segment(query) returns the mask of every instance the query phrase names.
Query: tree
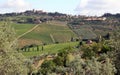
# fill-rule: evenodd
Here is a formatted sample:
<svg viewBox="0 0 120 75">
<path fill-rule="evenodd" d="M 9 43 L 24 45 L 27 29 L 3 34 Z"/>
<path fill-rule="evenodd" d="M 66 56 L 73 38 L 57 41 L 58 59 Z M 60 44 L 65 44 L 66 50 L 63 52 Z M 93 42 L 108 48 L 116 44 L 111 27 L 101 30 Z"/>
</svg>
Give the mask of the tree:
<svg viewBox="0 0 120 75">
<path fill-rule="evenodd" d="M 39 46 L 37 44 L 37 51 L 39 51 Z"/>
<path fill-rule="evenodd" d="M 47 61 L 47 60 L 43 62 L 41 66 L 40 72 L 45 75 L 48 73 L 52 73 L 52 72 L 55 68 L 55 63 L 51 60 Z"/>
<path fill-rule="evenodd" d="M 5 24 L 4 25 L 0 25 L 0 74 L 3 75 L 27 75 L 27 69 L 24 64 L 25 59 L 23 55 L 22 54 L 17 52 L 16 47 L 17 47 L 16 42 L 15 33 L 13 28 L 10 27 L 12 26 Z"/>
<path fill-rule="evenodd" d="M 117 74 L 115 75 L 120 75 L 120 39 L 118 42 L 114 42 L 115 51 L 113 53 L 115 58 L 114 59 L 115 66 L 117 70 Z"/>
<path fill-rule="evenodd" d="M 70 66 L 72 74 L 75 75 L 114 75 L 116 71 L 116 70 L 110 59 L 107 57 L 104 59 L 104 63 L 103 61 L 98 61 L 98 58 L 94 58 L 94 57 L 89 60 L 90 59 L 86 60 L 85 60 L 81 58 L 78 56 L 77 56 L 75 60 L 72 62 L 71 63 L 69 66 Z"/>
<path fill-rule="evenodd" d="M 69 60 L 69 58 L 68 54 L 71 54 L 69 53 L 73 51 L 73 50 L 71 46 L 70 46 L 68 47 L 67 47 L 62 50 L 59 51 L 61 52 L 59 52 L 57 57 L 53 60 L 56 64 L 56 65 L 61 66 L 68 66 L 66 65 Z"/>
<path fill-rule="evenodd" d="M 94 56 L 96 56 L 96 52 L 95 54 L 96 50 L 93 50 L 93 45 L 83 45 L 82 47 L 81 45 L 81 49 L 83 52 L 82 57 L 85 58 L 89 58 L 90 59 Z"/>
</svg>

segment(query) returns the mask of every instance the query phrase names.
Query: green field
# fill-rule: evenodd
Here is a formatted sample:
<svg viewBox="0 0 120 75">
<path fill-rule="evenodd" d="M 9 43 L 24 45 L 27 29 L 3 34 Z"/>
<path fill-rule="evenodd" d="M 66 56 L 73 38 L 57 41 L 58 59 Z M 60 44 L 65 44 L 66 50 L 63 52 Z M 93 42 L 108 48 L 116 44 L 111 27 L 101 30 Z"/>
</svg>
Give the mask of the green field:
<svg viewBox="0 0 120 75">
<path fill-rule="evenodd" d="M 78 45 L 78 42 L 70 42 L 66 43 L 54 44 L 43 46 L 43 50 L 42 51 L 42 46 L 39 46 L 39 49 L 41 50 L 37 51 L 36 52 L 37 47 L 34 47 L 34 52 L 32 47 L 31 49 L 30 47 L 30 52 L 22 52 L 24 56 L 25 54 L 26 57 L 39 56 L 41 54 L 47 54 L 58 53 L 59 51 L 64 49 L 65 48 L 70 47 L 74 47 Z"/>
<path fill-rule="evenodd" d="M 22 37 L 20 39 L 24 40 L 24 41 L 29 39 L 29 43 L 31 40 L 33 43 L 34 44 L 36 44 L 36 42 L 33 42 L 35 40 L 36 40 L 42 43 L 47 43 L 48 44 L 58 42 L 62 42 L 60 43 L 65 42 L 66 42 L 70 41 L 71 37 L 76 37 L 76 34 L 72 32 L 72 29 L 71 31 L 67 25 L 63 25 L 65 26 L 59 24 L 55 24 L 51 22 L 52 23 L 45 23 L 39 24 L 39 26 L 35 29 Z M 20 35 L 26 32 L 31 29 L 31 28 L 35 26 L 34 24 L 12 24 L 12 25 L 15 29 L 17 33 L 17 35 Z M 38 42 L 37 44 L 39 44 Z"/>
<path fill-rule="evenodd" d="M 60 42 L 64 42 L 69 41 L 72 36 L 76 36 L 75 35 L 67 26 L 63 26 L 51 24 L 49 24 L 43 23 L 45 24 L 40 24 L 38 28 L 37 28 L 33 31 L 29 33 L 22 37 L 23 38 L 32 39 L 41 40 L 43 42 L 48 43 L 52 43 L 55 42 L 51 39 L 55 39 L 53 40 Z M 64 37 L 68 37 L 69 38 L 64 38 Z M 57 36 L 57 40 L 56 38 Z M 62 37 L 62 41 L 61 39 Z"/>
<path fill-rule="evenodd" d="M 35 24 L 23 24 L 11 23 L 11 26 L 14 27 L 15 31 L 16 31 L 17 35 L 18 36 L 26 32 L 33 27 L 34 27 Z"/>
<path fill-rule="evenodd" d="M 57 53 L 58 51 L 70 46 L 72 47 L 77 46 L 78 42 L 69 42 L 71 38 L 72 37 L 76 37 L 76 34 L 70 29 L 69 28 L 66 24 L 67 23 L 54 21 L 52 22 L 51 22 L 39 24 L 39 26 L 32 31 L 28 33 L 20 38 L 18 39 L 23 42 L 25 43 L 19 43 L 20 45 L 23 44 L 22 46 L 26 45 L 35 44 L 39 44 L 39 45 L 41 44 L 37 42 L 40 42 L 45 43 L 50 45 L 45 45 L 43 48 L 45 49 L 38 51 L 36 51 L 37 47 L 34 48 L 35 51 L 33 51 L 33 48 L 30 48 L 30 52 L 22 52 L 24 56 L 25 55 L 26 57 L 39 56 L 40 54 L 53 53 Z M 25 24 L 11 23 L 11 24 L 14 28 L 17 34 L 17 36 L 21 36 L 19 35 L 23 34 L 31 29 L 36 25 L 34 24 Z M 56 43 L 54 42 L 59 42 L 59 44 L 53 44 L 51 43 Z M 42 49 L 42 46 L 39 46 L 39 49 Z M 69 43 L 66 43 L 67 42 Z"/>
<path fill-rule="evenodd" d="M 72 37 L 76 37 L 76 34 L 70 29 L 69 28 L 66 24 L 66 22 L 54 21 L 50 21 L 47 23 L 43 23 L 39 24 L 39 26 L 32 31 L 26 34 L 20 38 L 19 37 L 18 42 L 20 46 L 21 47 L 22 47 L 26 45 L 35 44 L 39 45 L 44 43 L 48 44 L 52 44 L 56 42 L 62 43 L 69 42 L 71 38 Z M 25 33 L 30 30 L 35 26 L 37 25 L 35 24 L 30 24 L 26 23 L 24 24 L 16 23 L 11 21 L 11 22 L 8 23 L 8 25 L 10 25 L 14 28 L 16 33 L 16 37 L 17 37 Z M 0 23 L 1 25 L 6 23 L 7 22 L 0 21 Z"/>
</svg>

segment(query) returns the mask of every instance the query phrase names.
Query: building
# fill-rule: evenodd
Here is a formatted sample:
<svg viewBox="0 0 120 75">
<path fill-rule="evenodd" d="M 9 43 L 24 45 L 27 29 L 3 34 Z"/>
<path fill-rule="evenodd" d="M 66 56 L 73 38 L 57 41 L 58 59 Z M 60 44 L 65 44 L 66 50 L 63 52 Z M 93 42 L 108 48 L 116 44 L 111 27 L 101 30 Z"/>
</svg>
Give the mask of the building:
<svg viewBox="0 0 120 75">
<path fill-rule="evenodd" d="M 106 19 L 106 17 L 88 17 L 83 20 L 90 21 L 105 21 Z"/>
</svg>

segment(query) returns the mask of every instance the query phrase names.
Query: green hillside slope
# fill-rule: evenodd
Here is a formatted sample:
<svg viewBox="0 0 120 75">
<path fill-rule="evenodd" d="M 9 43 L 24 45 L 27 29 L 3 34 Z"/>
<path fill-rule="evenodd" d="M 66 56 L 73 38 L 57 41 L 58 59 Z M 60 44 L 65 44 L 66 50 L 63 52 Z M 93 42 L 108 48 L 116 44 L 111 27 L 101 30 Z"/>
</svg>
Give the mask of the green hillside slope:
<svg viewBox="0 0 120 75">
<path fill-rule="evenodd" d="M 58 42 L 63 43 L 61 42 L 66 42 L 70 41 L 71 37 L 76 37 L 76 34 L 70 29 L 69 28 L 66 24 L 67 23 L 62 22 L 64 23 L 59 22 L 55 21 L 57 22 L 53 22 L 43 23 L 39 24 L 39 26 L 30 32 L 20 38 L 19 41 L 20 46 L 22 46 L 32 44 L 41 44 L 45 43 L 48 44 Z M 12 23 L 11 25 L 14 27 L 17 33 L 17 36 L 19 36 L 23 34 L 31 29 L 36 25 L 34 24 L 18 24 Z"/>
</svg>

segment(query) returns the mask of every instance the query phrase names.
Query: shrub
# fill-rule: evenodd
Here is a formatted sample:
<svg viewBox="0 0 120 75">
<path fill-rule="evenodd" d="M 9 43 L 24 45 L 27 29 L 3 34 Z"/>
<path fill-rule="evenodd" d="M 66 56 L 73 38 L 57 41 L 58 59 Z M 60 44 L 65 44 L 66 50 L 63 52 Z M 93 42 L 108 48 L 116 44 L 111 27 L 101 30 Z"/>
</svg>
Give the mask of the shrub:
<svg viewBox="0 0 120 75">
<path fill-rule="evenodd" d="M 52 72 L 55 68 L 55 63 L 51 60 L 49 61 L 44 61 L 42 65 L 41 66 L 40 72 L 45 75 L 48 73 L 52 73 Z"/>
<path fill-rule="evenodd" d="M 77 56 L 75 60 L 72 62 L 71 61 L 70 67 L 73 75 L 114 75 L 116 71 L 115 67 L 114 66 L 109 58 L 105 58 L 104 62 L 102 62 L 98 61 L 98 58 L 92 58 L 89 60 L 90 59 L 86 60 L 85 60 L 81 58 L 78 56 Z"/>
</svg>

